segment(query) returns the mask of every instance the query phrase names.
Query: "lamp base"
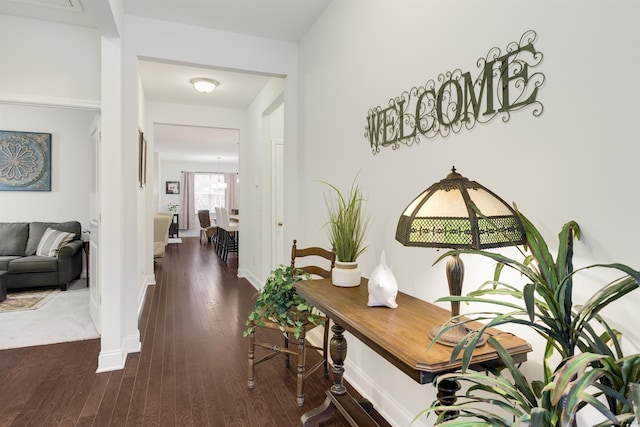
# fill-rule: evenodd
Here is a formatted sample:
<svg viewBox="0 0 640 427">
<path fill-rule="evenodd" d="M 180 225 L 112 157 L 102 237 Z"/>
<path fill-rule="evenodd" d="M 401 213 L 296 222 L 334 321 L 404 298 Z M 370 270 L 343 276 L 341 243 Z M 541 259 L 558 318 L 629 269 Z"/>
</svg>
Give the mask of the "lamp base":
<svg viewBox="0 0 640 427">
<path fill-rule="evenodd" d="M 440 326 L 435 326 L 430 329 L 428 333 L 429 337 L 433 340 L 444 327 L 454 324 L 454 325 L 444 332 L 438 339 L 437 343 L 453 347 L 457 346 L 472 330 L 468 328 L 463 324 L 456 324 L 449 322 Z M 483 346 L 486 342 L 486 338 L 484 335 L 477 341 L 477 346 Z"/>
</svg>

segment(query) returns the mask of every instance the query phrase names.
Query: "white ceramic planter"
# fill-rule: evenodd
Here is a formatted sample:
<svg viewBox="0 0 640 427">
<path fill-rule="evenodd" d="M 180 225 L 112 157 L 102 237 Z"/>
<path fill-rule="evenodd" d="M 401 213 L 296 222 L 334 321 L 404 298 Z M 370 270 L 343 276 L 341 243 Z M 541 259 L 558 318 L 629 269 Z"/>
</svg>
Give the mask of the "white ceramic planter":
<svg viewBox="0 0 640 427">
<path fill-rule="evenodd" d="M 344 287 L 352 287 L 359 286 L 361 279 L 361 272 L 358 266 L 357 262 L 344 262 L 336 261 L 335 266 L 332 271 L 332 282 L 335 286 Z"/>
</svg>

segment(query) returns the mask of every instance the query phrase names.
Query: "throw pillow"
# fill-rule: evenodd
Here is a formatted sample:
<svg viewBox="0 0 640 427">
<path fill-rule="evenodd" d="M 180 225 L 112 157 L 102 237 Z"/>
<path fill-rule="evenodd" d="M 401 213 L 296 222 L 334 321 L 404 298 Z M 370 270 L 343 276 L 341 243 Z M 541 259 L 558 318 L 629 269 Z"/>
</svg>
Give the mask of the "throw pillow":
<svg viewBox="0 0 640 427">
<path fill-rule="evenodd" d="M 36 255 L 54 257 L 58 255 L 58 252 L 61 246 L 70 241 L 75 237 L 75 233 L 69 233 L 47 228 L 42 237 L 39 243 L 36 251 Z"/>
</svg>

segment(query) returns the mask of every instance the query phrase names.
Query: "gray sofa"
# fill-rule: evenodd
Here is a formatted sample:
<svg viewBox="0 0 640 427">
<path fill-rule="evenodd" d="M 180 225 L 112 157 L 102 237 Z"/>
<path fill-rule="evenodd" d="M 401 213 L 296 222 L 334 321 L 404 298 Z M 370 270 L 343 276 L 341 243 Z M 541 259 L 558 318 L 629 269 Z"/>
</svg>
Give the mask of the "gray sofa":
<svg viewBox="0 0 640 427">
<path fill-rule="evenodd" d="M 35 222 L 25 223 L 0 223 L 0 271 L 8 271 L 8 289 L 17 289 L 37 287 L 59 286 L 62 291 L 66 290 L 69 283 L 80 276 L 82 269 L 83 242 L 81 238 L 81 224 L 75 220 L 70 222 L 54 223 Z M 36 252 L 41 239 L 47 228 L 58 230 L 75 234 L 74 239 L 60 247 L 57 256 L 37 256 Z"/>
</svg>

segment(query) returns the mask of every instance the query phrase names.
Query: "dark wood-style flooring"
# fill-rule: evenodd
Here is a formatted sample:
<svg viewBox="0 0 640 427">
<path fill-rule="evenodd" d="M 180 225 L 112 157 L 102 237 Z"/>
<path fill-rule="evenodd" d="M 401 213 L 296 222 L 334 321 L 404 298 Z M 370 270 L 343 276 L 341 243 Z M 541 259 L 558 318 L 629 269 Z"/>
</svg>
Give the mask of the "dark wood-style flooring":
<svg viewBox="0 0 640 427">
<path fill-rule="evenodd" d="M 156 263 L 156 286 L 149 287 L 145 304 L 139 323 L 143 351 L 128 356 L 125 369 L 96 375 L 99 340 L 93 340 L 0 351 L 0 426 L 266 426 L 283 427 L 300 425 L 300 415 L 322 403 L 330 383 L 318 369 L 305 383 L 306 401 L 301 409 L 296 404 L 294 367 L 286 369 L 280 356 L 256 367 L 256 387 L 252 390 L 247 389 L 247 342 L 242 336 L 246 317 L 252 308 L 255 290 L 246 280 L 237 278 L 237 258 L 233 254 L 225 264 L 218 258 L 210 245 L 199 243 L 198 238 L 185 237 L 182 244 L 169 244 L 165 256 Z M 322 426 L 348 426 L 339 414 Z M 320 359 L 318 355 L 309 352 L 310 362 Z"/>
</svg>

